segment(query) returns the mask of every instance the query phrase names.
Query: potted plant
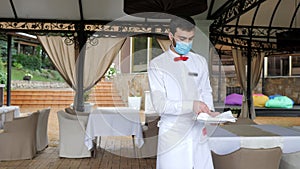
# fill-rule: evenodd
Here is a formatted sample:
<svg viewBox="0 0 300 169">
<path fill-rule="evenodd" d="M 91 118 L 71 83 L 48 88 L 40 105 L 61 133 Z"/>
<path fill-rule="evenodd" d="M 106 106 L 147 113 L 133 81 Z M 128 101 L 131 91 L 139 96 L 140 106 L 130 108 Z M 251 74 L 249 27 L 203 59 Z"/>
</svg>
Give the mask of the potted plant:
<svg viewBox="0 0 300 169">
<path fill-rule="evenodd" d="M 128 88 L 129 86 L 128 91 L 129 91 L 128 98 L 128 107 L 134 108 L 135 109 L 140 110 L 141 106 L 142 87 L 140 82 L 135 78 L 131 79 L 128 83 Z"/>
<path fill-rule="evenodd" d="M 95 104 L 91 102 L 89 102 L 89 98 L 91 93 L 91 90 L 89 90 L 85 92 L 83 98 L 84 96 L 84 111 L 87 112 L 91 112 L 93 108 L 93 107 Z"/>
<path fill-rule="evenodd" d="M 108 80 L 109 80 L 115 77 L 117 73 L 117 71 L 115 67 L 115 63 L 112 63 L 111 65 L 105 74 L 105 79 Z"/>
<path fill-rule="evenodd" d="M 84 102 L 84 106 L 83 104 L 84 108 L 84 112 L 86 112 L 90 113 L 92 111 L 95 104 L 96 103 L 89 102 L 89 98 L 90 96 L 91 90 L 87 90 L 89 91 L 84 92 L 83 96 Z M 74 108 L 75 110 L 73 102 L 70 106 L 73 110 Z"/>
</svg>

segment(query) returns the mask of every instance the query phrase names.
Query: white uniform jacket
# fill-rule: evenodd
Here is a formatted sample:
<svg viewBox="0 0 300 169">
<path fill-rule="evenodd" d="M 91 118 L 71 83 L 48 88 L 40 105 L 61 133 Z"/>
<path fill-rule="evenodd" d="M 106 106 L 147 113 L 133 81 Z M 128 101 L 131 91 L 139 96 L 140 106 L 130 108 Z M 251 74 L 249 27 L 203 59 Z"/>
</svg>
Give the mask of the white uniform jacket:
<svg viewBox="0 0 300 169">
<path fill-rule="evenodd" d="M 158 150 L 157 159 L 157 169 L 212 169 L 213 167 L 210 151 L 203 132 L 204 124 L 194 121 L 195 114 L 193 111 L 193 100 L 199 100 L 205 102 L 212 111 L 213 109 L 212 90 L 210 84 L 208 67 L 205 58 L 197 54 L 190 52 L 186 55 L 190 58 L 186 61 L 174 61 L 174 57 L 178 57 L 178 55 L 169 49 L 169 50 L 155 58 L 150 63 L 148 73 L 152 102 L 155 110 L 160 114 L 161 118 L 159 125 Z"/>
</svg>

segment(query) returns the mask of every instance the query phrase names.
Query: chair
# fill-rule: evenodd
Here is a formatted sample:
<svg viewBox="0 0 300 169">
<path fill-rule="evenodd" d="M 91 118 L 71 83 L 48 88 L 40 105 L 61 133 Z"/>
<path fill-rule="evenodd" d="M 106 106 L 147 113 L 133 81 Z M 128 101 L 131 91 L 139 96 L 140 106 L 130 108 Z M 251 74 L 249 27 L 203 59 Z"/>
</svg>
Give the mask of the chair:
<svg viewBox="0 0 300 169">
<path fill-rule="evenodd" d="M 215 169 L 268 169 L 278 169 L 279 167 L 282 151 L 280 147 L 275 147 L 277 148 L 261 149 L 253 149 L 241 148 L 238 150 L 232 153 L 225 155 L 219 155 L 213 152 L 212 151 L 212 156 Z"/>
<path fill-rule="evenodd" d="M 66 107 L 68 108 L 65 108 L 65 112 L 72 115 L 81 116 L 89 116 L 89 112 L 80 112 L 75 110 L 70 107 Z"/>
<path fill-rule="evenodd" d="M 5 120 L 3 121 L 12 121 L 14 118 L 14 114 L 15 110 L 11 110 L 5 113 Z"/>
<path fill-rule="evenodd" d="M 3 128 L 3 125 L 5 121 L 12 121 L 14 118 L 14 110 L 11 110 L 7 112 L 1 112 L 0 115 L 0 129 Z"/>
<path fill-rule="evenodd" d="M 149 91 L 145 91 L 145 112 L 144 110 L 145 116 L 145 124 L 143 127 L 143 131 L 144 143 L 140 150 L 143 157 L 156 158 L 157 150 L 158 136 L 158 132 L 159 128 L 157 126 L 158 121 L 160 120 L 159 114 L 155 112 L 151 100 L 150 92 Z"/>
<path fill-rule="evenodd" d="M 85 132 L 88 119 L 88 116 L 77 116 L 69 114 L 62 110 L 61 110 L 57 112 L 59 123 L 59 155 L 60 157 L 71 158 L 80 158 L 91 157 L 91 153 L 87 148 L 84 143 L 85 137 Z"/>
<path fill-rule="evenodd" d="M 300 152 L 297 152 L 293 153 L 289 153 L 283 154 L 281 159 L 280 166 L 279 168 L 282 169 L 299 169 L 300 163 Z"/>
<path fill-rule="evenodd" d="M 157 151 L 158 137 L 158 133 L 159 127 L 158 129 L 157 124 L 160 119 L 159 115 L 157 113 L 156 115 L 152 114 L 153 115 L 146 115 L 145 120 L 145 124 L 143 127 L 143 133 L 144 143 L 140 150 L 143 157 L 156 158 Z"/>
<path fill-rule="evenodd" d="M 36 146 L 36 131 L 39 112 L 34 112 L 36 113 L 33 113 L 29 116 L 24 117 L 16 118 L 12 121 L 5 122 L 4 124 L 4 128 L 2 133 L 0 133 L 0 161 L 5 160 L 5 161 L 10 160 L 14 160 L 31 159 L 35 156 L 37 151 Z"/>
<path fill-rule="evenodd" d="M 37 141 L 37 151 L 41 151 L 45 149 L 48 145 L 48 120 L 50 112 L 50 108 L 46 108 L 39 111 L 37 112 L 40 112 L 39 118 L 38 119 L 37 128 L 36 135 L 37 133 L 36 139 L 37 137 L 36 143 Z"/>
</svg>

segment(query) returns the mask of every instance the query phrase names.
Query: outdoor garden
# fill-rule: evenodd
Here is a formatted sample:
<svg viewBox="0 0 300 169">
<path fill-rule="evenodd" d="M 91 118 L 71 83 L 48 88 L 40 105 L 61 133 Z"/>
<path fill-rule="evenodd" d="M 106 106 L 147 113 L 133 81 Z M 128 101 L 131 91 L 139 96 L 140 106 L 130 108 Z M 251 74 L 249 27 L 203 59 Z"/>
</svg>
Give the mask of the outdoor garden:
<svg viewBox="0 0 300 169">
<path fill-rule="evenodd" d="M 12 73 L 11 77 L 12 81 L 17 80 L 21 80 L 42 81 L 47 82 L 54 81 L 61 82 L 65 81 L 55 69 L 49 58 L 43 50 L 41 46 L 34 47 L 34 51 L 27 52 L 18 54 L 14 48 L 12 50 L 12 66 L 11 73 Z M 0 41 L 0 53 L 1 57 L 0 62 L 0 82 L 5 85 L 7 76 L 7 62 L 6 41 Z"/>
</svg>

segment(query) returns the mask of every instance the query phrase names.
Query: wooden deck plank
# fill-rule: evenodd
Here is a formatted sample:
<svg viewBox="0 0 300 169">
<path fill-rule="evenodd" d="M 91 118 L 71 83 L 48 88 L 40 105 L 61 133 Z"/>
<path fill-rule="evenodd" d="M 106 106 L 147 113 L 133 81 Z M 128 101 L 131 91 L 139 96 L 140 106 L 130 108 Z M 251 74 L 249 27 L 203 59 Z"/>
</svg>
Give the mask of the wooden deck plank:
<svg viewBox="0 0 300 169">
<path fill-rule="evenodd" d="M 107 137 L 101 139 L 100 147 L 97 151 L 96 158 L 68 159 L 70 158 L 59 158 L 58 153 L 58 146 L 50 146 L 36 155 L 36 157 L 30 160 L 4 161 L 0 162 L 0 169 L 100 169 L 155 169 L 155 159 L 132 158 L 127 156 L 133 155 L 133 148 L 132 141 L 130 137 Z"/>
</svg>

